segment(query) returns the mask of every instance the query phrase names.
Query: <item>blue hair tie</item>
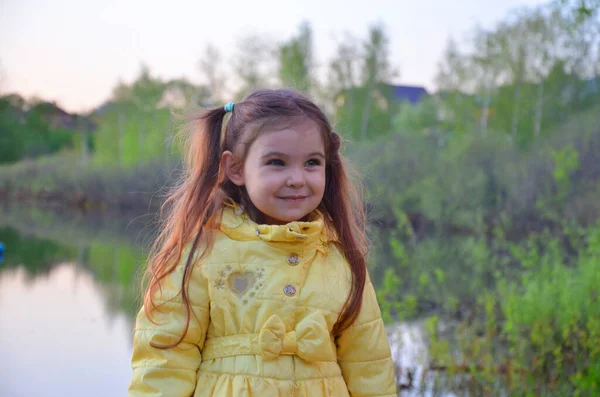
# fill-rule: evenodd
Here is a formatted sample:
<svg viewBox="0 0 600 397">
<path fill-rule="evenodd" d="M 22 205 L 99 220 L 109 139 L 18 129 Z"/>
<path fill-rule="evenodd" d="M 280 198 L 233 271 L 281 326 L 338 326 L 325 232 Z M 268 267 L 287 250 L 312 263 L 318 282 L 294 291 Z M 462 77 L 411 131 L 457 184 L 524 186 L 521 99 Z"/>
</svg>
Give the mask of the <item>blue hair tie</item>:
<svg viewBox="0 0 600 397">
<path fill-rule="evenodd" d="M 234 106 L 235 105 L 234 102 L 228 102 L 224 107 L 224 109 L 226 113 L 233 112 Z"/>
</svg>

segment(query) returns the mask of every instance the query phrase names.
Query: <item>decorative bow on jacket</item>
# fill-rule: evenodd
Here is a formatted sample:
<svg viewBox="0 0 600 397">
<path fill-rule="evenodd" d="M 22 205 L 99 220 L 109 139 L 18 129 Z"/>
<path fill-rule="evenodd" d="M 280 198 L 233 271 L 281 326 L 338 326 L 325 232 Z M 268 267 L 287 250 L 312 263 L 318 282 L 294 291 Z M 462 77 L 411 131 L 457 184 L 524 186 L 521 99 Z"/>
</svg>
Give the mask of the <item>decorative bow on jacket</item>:
<svg viewBox="0 0 600 397">
<path fill-rule="evenodd" d="M 328 361 L 335 360 L 335 354 L 333 350 L 331 339 L 325 319 L 321 313 L 313 312 L 298 323 L 295 330 L 287 332 L 284 322 L 279 316 L 273 315 L 269 318 L 260 331 L 258 341 L 260 353 L 265 360 L 271 360 L 276 358 L 280 355 L 296 355 L 306 361 Z"/>
</svg>

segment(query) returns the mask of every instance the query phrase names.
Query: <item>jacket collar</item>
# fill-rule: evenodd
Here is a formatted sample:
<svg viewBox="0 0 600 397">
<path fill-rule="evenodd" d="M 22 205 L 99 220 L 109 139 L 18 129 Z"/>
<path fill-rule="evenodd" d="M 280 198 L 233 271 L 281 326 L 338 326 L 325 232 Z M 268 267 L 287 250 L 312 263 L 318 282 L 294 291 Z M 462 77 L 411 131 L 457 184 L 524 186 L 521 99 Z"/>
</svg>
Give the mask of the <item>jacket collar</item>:
<svg viewBox="0 0 600 397">
<path fill-rule="evenodd" d="M 277 242 L 303 242 L 307 243 L 320 242 L 325 245 L 329 241 L 336 241 L 335 234 L 328 231 L 322 214 L 318 211 L 314 211 L 309 217 L 310 221 L 296 221 L 288 223 L 284 225 L 274 225 L 258 224 L 249 218 L 242 208 L 236 204 L 231 204 L 227 203 L 223 210 L 220 225 L 220 230 L 232 239 L 242 241 L 259 240 Z"/>
</svg>

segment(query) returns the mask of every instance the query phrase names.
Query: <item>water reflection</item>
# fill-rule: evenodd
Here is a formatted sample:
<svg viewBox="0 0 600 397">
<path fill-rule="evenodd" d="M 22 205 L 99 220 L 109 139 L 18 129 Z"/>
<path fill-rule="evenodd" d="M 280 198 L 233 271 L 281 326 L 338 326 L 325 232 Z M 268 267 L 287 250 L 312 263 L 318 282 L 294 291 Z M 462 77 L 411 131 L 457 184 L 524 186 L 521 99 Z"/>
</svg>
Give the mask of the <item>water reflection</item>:
<svg viewBox="0 0 600 397">
<path fill-rule="evenodd" d="M 139 283 L 137 275 L 144 258 L 143 242 L 149 239 L 143 232 L 148 218 L 132 223 L 131 219 L 139 218 L 136 214 L 103 214 L 85 215 L 80 213 L 49 211 L 43 208 L 14 207 L 0 207 L 0 241 L 5 244 L 4 260 L 0 265 L 0 373 L 0 396 L 124 396 L 131 376 L 130 360 L 133 319 L 138 307 Z"/>
<path fill-rule="evenodd" d="M 3 364 L 0 373 L 1 394 L 5 396 L 41 396 L 56 397 L 85 395 L 90 396 L 124 396 L 130 376 L 129 362 L 131 351 L 131 337 L 132 322 L 130 316 L 108 310 L 104 292 L 88 271 L 73 263 L 60 263 L 51 269 L 47 276 L 30 279 L 24 267 L 4 270 L 0 275 L 0 352 Z"/>
</svg>

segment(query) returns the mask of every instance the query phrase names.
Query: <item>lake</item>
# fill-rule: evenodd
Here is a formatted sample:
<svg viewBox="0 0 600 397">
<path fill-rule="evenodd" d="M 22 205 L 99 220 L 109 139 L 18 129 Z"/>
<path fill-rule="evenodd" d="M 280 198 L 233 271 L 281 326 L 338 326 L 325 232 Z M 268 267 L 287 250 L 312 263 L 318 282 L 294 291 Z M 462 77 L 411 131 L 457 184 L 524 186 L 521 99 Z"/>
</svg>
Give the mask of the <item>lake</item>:
<svg viewBox="0 0 600 397">
<path fill-rule="evenodd" d="M 38 396 L 60 397 L 67 396 L 124 396 L 131 376 L 130 359 L 131 355 L 133 319 L 138 307 L 139 284 L 137 275 L 144 251 L 139 239 L 144 233 L 143 222 L 130 222 L 137 216 L 105 214 L 90 216 L 32 208 L 4 207 L 0 213 L 0 240 L 5 246 L 4 258 L 0 266 L 0 353 L 3 362 L 0 374 L 0 395 L 13 397 Z"/>
</svg>

